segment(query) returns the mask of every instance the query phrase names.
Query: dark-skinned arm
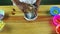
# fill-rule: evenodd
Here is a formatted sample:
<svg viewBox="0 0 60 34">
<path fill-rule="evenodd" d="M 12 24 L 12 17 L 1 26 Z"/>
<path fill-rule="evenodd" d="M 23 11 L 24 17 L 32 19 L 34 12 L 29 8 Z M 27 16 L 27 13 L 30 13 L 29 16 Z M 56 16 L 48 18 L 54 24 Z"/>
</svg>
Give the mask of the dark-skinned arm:
<svg viewBox="0 0 60 34">
<path fill-rule="evenodd" d="M 21 2 L 18 1 L 20 0 L 13 0 L 13 2 L 20 8 L 18 9 L 22 9 L 23 12 L 27 12 L 24 10 L 29 9 L 28 4 Z"/>
<path fill-rule="evenodd" d="M 41 0 L 37 0 L 35 5 L 37 6 L 35 7 L 39 7 Z"/>
</svg>

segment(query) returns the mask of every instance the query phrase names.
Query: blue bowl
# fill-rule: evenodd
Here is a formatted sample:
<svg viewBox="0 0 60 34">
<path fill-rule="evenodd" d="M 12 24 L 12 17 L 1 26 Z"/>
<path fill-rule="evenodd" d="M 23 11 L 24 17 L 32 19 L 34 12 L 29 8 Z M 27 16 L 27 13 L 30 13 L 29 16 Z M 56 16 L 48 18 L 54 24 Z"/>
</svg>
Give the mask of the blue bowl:
<svg viewBox="0 0 60 34">
<path fill-rule="evenodd" d="M 4 18 L 5 12 L 4 10 L 0 10 L 0 20 L 2 20 Z"/>
<path fill-rule="evenodd" d="M 54 6 L 55 7 L 50 8 L 50 13 L 53 17 L 54 16 L 58 14 L 60 14 L 60 9 L 58 7 Z"/>
</svg>

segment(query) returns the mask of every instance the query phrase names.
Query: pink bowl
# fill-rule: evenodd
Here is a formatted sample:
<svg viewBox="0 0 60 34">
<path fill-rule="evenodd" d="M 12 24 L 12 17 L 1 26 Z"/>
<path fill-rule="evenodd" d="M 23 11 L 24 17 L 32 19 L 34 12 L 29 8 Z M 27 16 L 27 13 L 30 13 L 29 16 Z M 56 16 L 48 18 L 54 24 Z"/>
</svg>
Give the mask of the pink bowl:
<svg viewBox="0 0 60 34">
<path fill-rule="evenodd" d="M 57 26 L 58 25 L 60 24 L 60 15 L 58 14 L 59 15 L 55 15 L 53 18 L 53 24 Z"/>
</svg>

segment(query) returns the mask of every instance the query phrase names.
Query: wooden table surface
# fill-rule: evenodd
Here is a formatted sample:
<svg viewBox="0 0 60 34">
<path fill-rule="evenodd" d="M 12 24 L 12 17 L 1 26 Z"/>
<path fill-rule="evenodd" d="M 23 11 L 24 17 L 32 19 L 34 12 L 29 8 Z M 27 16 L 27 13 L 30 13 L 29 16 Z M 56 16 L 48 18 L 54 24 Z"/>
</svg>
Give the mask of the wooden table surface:
<svg viewBox="0 0 60 34">
<path fill-rule="evenodd" d="M 60 5 L 40 5 L 38 9 L 38 18 L 34 21 L 30 21 L 32 22 L 27 21 L 24 19 L 24 15 L 21 10 L 20 10 L 15 6 L 0 6 L 0 9 L 3 9 L 4 10 L 6 14 L 5 13 L 5 18 L 3 19 L 6 24 L 6 25 L 3 31 L 1 32 L 0 33 L 1 34 L 53 34 L 54 32 L 51 27 L 50 22 L 49 22 L 51 18 L 51 15 L 49 13 L 49 9 L 54 6 L 58 6 L 59 8 Z M 16 9 L 16 13 L 17 14 L 13 15 L 10 13 L 14 10 L 12 10 L 13 8 Z"/>
</svg>

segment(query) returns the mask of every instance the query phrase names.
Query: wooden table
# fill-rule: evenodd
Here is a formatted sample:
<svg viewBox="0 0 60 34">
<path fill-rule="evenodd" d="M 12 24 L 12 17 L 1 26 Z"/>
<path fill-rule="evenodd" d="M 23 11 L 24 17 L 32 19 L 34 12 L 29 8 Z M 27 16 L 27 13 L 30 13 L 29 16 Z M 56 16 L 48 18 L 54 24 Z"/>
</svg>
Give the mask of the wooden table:
<svg viewBox="0 0 60 34">
<path fill-rule="evenodd" d="M 0 32 L 0 34 L 53 34 L 54 32 L 51 27 L 52 27 L 49 21 L 50 21 L 51 17 L 50 13 L 49 15 L 49 10 L 52 6 L 56 6 L 60 7 L 60 5 L 40 5 L 38 9 L 38 18 L 34 21 L 30 22 L 25 20 L 24 17 L 24 15 L 21 10 L 20 10 L 15 6 L 0 6 L 0 9 L 3 9 L 5 11 L 6 15 L 4 19 L 4 21 L 6 24 L 6 26 L 2 32 Z M 11 9 L 15 8 L 16 9 L 16 13 L 17 14 L 13 15 L 10 13 L 14 10 Z"/>
</svg>

